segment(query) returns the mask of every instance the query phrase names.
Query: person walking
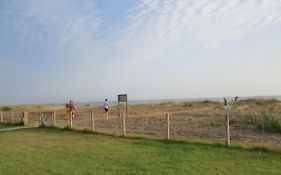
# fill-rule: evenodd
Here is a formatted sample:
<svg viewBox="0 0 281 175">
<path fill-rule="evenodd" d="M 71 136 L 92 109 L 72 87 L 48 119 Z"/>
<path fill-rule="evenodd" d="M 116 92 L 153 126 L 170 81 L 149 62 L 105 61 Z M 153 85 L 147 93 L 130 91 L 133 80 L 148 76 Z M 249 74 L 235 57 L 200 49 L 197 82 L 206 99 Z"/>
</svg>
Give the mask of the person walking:
<svg viewBox="0 0 281 175">
<path fill-rule="evenodd" d="M 67 116 L 70 118 L 70 117 L 74 118 L 76 110 L 76 103 L 75 105 L 74 101 L 70 100 L 69 103 L 68 102 L 65 106 L 66 110 L 65 108 Z"/>
<path fill-rule="evenodd" d="M 105 99 L 105 102 L 103 106 L 104 111 L 103 118 L 105 118 L 105 116 L 108 120 L 109 114 L 109 106 L 108 99 Z"/>
<path fill-rule="evenodd" d="M 228 107 L 228 103 L 226 98 L 224 98 L 224 109 L 227 109 Z"/>
<path fill-rule="evenodd" d="M 238 96 L 237 95 L 234 99 L 235 104 L 238 100 Z"/>
</svg>

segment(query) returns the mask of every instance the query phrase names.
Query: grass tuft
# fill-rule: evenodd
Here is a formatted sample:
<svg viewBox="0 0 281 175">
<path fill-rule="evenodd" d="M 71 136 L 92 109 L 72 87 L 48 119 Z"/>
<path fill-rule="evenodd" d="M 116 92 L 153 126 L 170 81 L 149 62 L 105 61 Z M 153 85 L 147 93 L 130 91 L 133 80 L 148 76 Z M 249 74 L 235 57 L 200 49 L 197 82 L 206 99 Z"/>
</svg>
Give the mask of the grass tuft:
<svg viewBox="0 0 281 175">
<path fill-rule="evenodd" d="M 73 129 L 68 126 L 65 127 L 61 130 L 68 131 L 73 131 Z"/>
<path fill-rule="evenodd" d="M 271 152 L 270 149 L 262 146 L 257 146 L 251 149 L 254 151 L 255 151 L 267 153 Z"/>
<path fill-rule="evenodd" d="M 264 115 L 259 125 L 258 126 L 258 127 L 260 130 L 265 131 L 269 133 L 281 133 L 281 125 L 278 119 L 273 116 L 273 115 L 264 114 Z"/>
</svg>

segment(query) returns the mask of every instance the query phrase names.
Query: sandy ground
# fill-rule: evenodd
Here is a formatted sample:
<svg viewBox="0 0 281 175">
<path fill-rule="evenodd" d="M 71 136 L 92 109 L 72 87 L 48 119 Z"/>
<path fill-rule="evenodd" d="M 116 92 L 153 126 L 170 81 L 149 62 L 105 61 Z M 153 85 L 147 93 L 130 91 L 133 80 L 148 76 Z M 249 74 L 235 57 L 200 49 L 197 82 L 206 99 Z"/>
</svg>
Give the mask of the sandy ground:
<svg viewBox="0 0 281 175">
<path fill-rule="evenodd" d="M 231 139 L 232 143 L 239 143 L 260 146 L 266 146 L 281 147 L 281 133 L 269 133 L 263 132 L 258 127 L 262 118 L 265 114 L 274 116 L 281 121 L 281 102 L 274 100 L 248 100 L 231 104 L 231 110 L 223 110 L 223 103 L 205 101 L 203 102 L 181 102 L 183 103 L 171 102 L 158 104 L 138 105 L 129 105 L 128 117 L 126 117 L 126 132 L 133 134 L 160 137 L 164 138 L 166 131 L 166 113 L 170 113 L 170 130 L 171 138 L 194 139 L 205 140 L 215 142 L 224 142 L 226 133 L 225 118 L 227 113 L 230 117 L 230 125 Z M 117 106 L 110 106 L 110 116 L 107 120 L 101 117 L 102 111 L 99 106 L 89 104 L 78 108 L 76 116 L 73 121 L 73 127 L 80 129 L 91 129 L 91 112 L 94 113 L 96 130 L 107 131 L 114 134 L 121 134 L 122 130 L 122 119 L 118 115 L 118 111 Z M 46 119 L 47 125 L 54 125 L 53 117 L 51 112 L 56 111 L 56 120 L 57 126 L 64 127 L 69 125 L 68 119 L 65 116 L 63 107 L 56 106 L 34 105 L 26 106 L 12 106 L 13 111 L 3 112 L 3 118 L 4 122 L 18 122 L 21 120 L 23 111 L 29 111 L 29 121 L 30 125 L 38 125 L 39 121 L 40 111 L 42 117 Z M 121 111 L 125 112 L 125 107 L 121 106 Z"/>
</svg>

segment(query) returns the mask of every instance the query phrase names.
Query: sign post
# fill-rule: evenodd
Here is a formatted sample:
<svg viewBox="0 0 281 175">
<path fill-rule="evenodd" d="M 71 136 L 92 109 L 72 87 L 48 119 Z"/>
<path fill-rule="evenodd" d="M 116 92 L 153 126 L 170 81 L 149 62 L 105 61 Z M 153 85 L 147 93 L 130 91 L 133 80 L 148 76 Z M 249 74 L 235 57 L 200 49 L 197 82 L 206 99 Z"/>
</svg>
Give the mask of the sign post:
<svg viewBox="0 0 281 175">
<path fill-rule="evenodd" d="M 119 105 L 123 102 L 124 103 L 125 101 L 126 105 L 126 117 L 128 117 L 128 99 L 127 94 L 119 94 L 118 97 L 118 117 L 120 118 L 121 111 L 120 110 L 120 106 L 122 105 Z"/>
<path fill-rule="evenodd" d="M 228 110 L 231 108 L 230 105 L 229 105 L 227 100 L 225 97 L 224 100 L 224 108 L 227 112 L 226 113 L 225 119 L 226 125 L 226 135 L 225 140 L 226 146 L 230 146 L 230 131 L 229 120 L 229 116 L 228 112 L 229 114 Z"/>
<path fill-rule="evenodd" d="M 229 119 L 229 115 L 228 114 L 225 116 L 226 120 L 225 118 L 226 124 L 226 136 L 225 140 L 226 146 L 230 146 L 230 132 Z"/>
</svg>

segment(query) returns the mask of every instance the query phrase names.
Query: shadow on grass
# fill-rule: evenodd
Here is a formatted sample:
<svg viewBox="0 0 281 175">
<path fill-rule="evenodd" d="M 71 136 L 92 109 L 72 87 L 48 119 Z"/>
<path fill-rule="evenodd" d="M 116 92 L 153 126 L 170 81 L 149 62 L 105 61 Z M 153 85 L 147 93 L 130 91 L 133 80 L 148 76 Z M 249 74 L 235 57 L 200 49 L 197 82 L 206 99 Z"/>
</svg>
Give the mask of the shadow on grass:
<svg viewBox="0 0 281 175">
<path fill-rule="evenodd" d="M 131 140 L 142 141 L 135 144 L 152 145 L 154 144 L 148 143 L 152 141 L 156 143 L 160 143 L 170 145 L 194 145 L 204 147 L 221 148 L 233 150 L 243 150 L 256 152 L 263 153 L 269 153 L 276 154 L 276 153 L 281 155 L 281 149 L 274 149 L 262 146 L 246 147 L 242 145 L 233 145 L 227 146 L 221 143 L 211 143 L 196 141 L 179 140 L 173 139 L 167 140 L 165 139 L 153 138 L 138 136 L 124 136 L 107 133 L 94 131 L 88 129 L 80 130 L 72 129 L 69 127 L 62 128 L 54 127 L 41 127 L 37 128 L 32 128 L 32 130 L 43 130 L 44 132 L 59 133 L 63 132 L 67 133 L 72 132 L 80 134 L 87 134 L 103 136 L 114 138 L 130 139 Z"/>
</svg>

